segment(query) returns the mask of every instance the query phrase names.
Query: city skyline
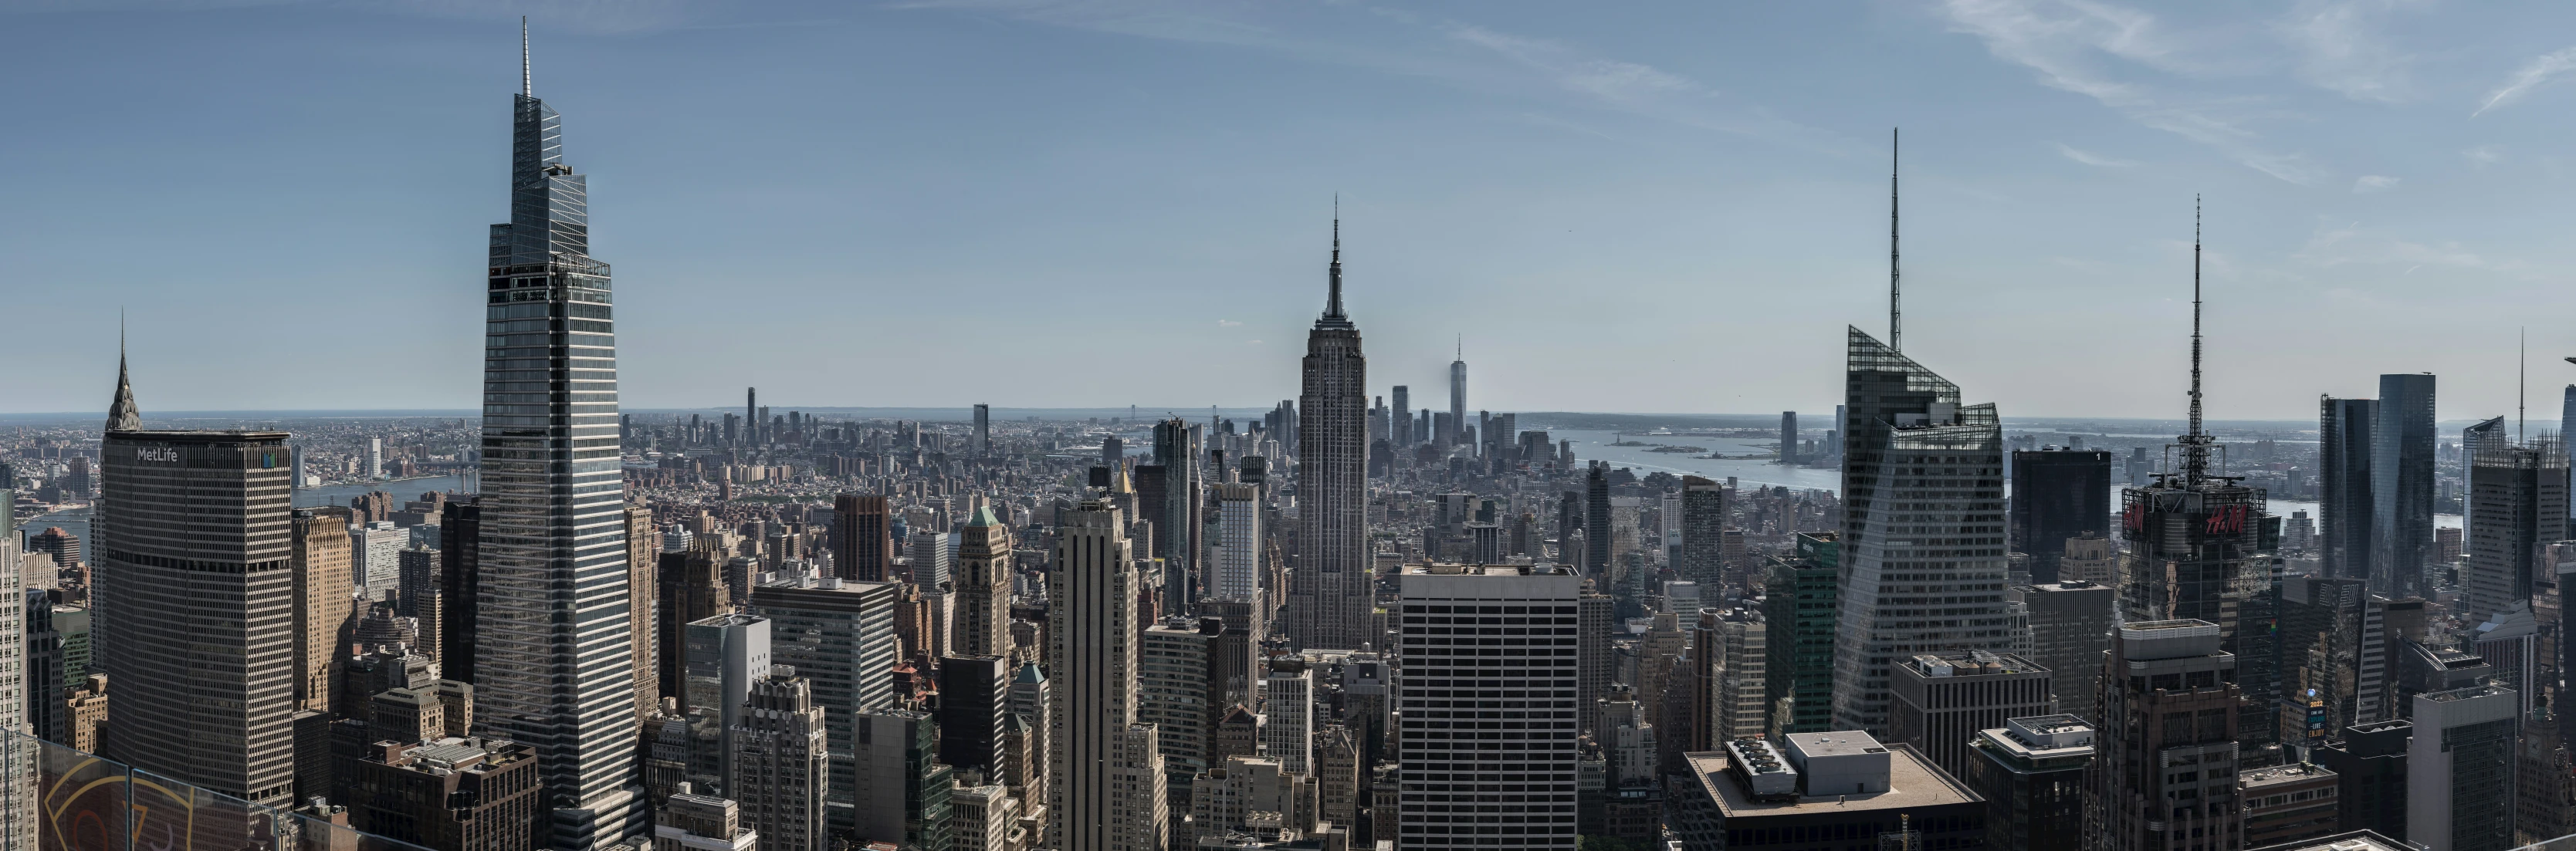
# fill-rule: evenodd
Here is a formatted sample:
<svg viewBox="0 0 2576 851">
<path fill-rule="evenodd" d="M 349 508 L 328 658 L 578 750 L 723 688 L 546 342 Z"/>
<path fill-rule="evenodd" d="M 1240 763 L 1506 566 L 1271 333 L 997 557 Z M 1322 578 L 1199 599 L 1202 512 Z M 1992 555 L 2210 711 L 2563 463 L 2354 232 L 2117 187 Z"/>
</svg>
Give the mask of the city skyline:
<svg viewBox="0 0 2576 851">
<path fill-rule="evenodd" d="M 824 402 L 965 406 L 930 381 L 821 367 L 822 314 L 934 315 L 970 287 L 1011 346 L 955 353 L 933 368 L 1032 378 L 1008 389 L 1034 407 L 1085 404 L 1162 386 L 1225 387 L 1230 406 L 1289 396 L 1291 334 L 1313 309 L 1301 295 L 1335 187 L 1348 194 L 1353 257 L 1382 380 L 1436 389 L 1457 334 L 1477 344 L 1477 407 L 1496 410 L 1814 411 L 1830 401 L 1834 323 L 1878 324 L 1881 139 L 1888 124 L 1909 126 L 1911 346 L 2016 415 L 2136 417 L 2168 411 L 2183 347 L 2154 330 L 2182 313 L 2178 183 L 2212 193 L 2212 285 L 2239 291 L 2241 312 L 2211 318 L 2212 358 L 2265 365 L 2212 381 L 2209 409 L 2221 419 L 2304 419 L 2307 395 L 2367 396 L 2374 374 L 2429 371 L 2445 376 L 2443 419 L 2486 417 L 2512 403 L 2511 353 L 2480 327 L 2488 302 L 2557 307 L 2546 187 L 2560 168 L 2539 146 L 2555 136 L 2544 11 L 2264 10 L 2131 19 L 2131 41 L 2112 38 L 2109 6 L 1958 2 L 1924 9 L 1668 10 L 1724 40 L 1755 30 L 1826 59 L 1774 48 L 1688 52 L 1622 18 L 1574 24 L 1528 8 L 1361 12 L 1061 4 L 912 4 L 792 18 L 796 5 L 730 12 L 678 3 L 601 19 L 538 7 L 536 79 L 585 104 L 575 137 L 618 182 L 612 244 L 641 293 L 712 280 L 753 296 L 715 305 L 658 297 L 629 317 L 630 410 L 695 405 L 750 385 L 817 389 Z M 0 149 L 82 180 L 31 174 L 11 243 L 31 279 L 80 270 L 80 292 L 25 292 L 19 306 L 57 319 L 29 328 L 29 346 L 100 357 L 24 376 L 14 411 L 85 411 L 105 371 L 105 310 L 129 306 L 170 409 L 468 407 L 463 318 L 442 286 L 464 272 L 479 175 L 496 173 L 481 92 L 503 83 L 506 16 L 297 8 L 20 14 L 14 64 L 63 85 L 24 95 L 29 112 L 85 115 L 105 144 L 19 139 Z M 275 308 L 298 333 L 204 352 L 171 327 L 270 300 L 208 297 L 314 291 L 268 264 L 242 228 L 298 233 L 325 258 L 369 263 L 368 285 Z M 337 386 L 228 387 L 212 378 L 249 360 L 364 349 L 417 356 L 420 368 Z M 774 105 L 777 77 L 809 75 L 827 105 L 754 135 L 786 169 L 713 169 L 746 153 L 668 117 L 724 118 Z M 760 247 L 782 270 L 748 286 L 711 259 L 751 235 L 720 213 L 775 202 L 805 238 Z M 1197 356 L 1158 360 L 1053 324 L 1073 311 L 1091 320 L 1149 319 Z M 1133 97 L 1185 105 L 1210 96 L 1173 67 L 1242 87 L 1262 105 L 1106 127 Z M 1065 382 L 1034 377 L 1044 349 L 1105 344 L 1132 368 Z M 821 73 L 799 49 L 907 40 L 855 72 Z M 1424 168 L 1402 151 L 1471 134 L 1491 148 L 1447 167 Z M 1916 65 L 1960 81 L 1956 91 L 1853 88 Z M 1286 164 L 1205 201 L 1194 177 L 1265 161 Z M 316 65 L 235 54 L 293 42 L 336 44 Z M 880 354 L 927 341 L 928 327 L 890 321 L 873 330 Z M 1031 49 L 1070 75 L 1055 87 L 1029 85 L 1036 69 L 996 58 Z M 1612 294 L 1573 316 L 1536 308 L 1571 292 Z M 2548 354 L 2576 343 L 2537 328 L 2540 387 L 2553 387 Z M 90 234 L 152 233 L 152 251 L 110 250 Z M 2156 109 L 2219 122 L 2204 136 L 2158 124 Z M 333 216 L 308 192 L 355 198 L 369 216 Z M 64 96 L 123 106 L 113 115 L 50 108 Z M 140 71 L 187 59 L 206 71 L 184 81 Z M 2277 46 L 2281 58 L 2217 61 L 2219 51 Z M 2425 346 L 2359 347 L 2340 340 L 2425 338 Z M 1199 246 L 1136 261 L 1137 244 Z M 2406 140 L 2354 142 L 2401 122 Z M 195 196 L 237 199 L 218 215 Z"/>
</svg>

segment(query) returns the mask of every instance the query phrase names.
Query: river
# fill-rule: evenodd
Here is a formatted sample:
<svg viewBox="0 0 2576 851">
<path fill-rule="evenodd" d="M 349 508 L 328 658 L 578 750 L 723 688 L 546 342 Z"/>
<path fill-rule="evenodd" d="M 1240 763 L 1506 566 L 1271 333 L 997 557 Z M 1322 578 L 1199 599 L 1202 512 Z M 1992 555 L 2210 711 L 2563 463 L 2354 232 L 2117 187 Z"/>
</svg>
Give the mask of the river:
<svg viewBox="0 0 2576 851">
<path fill-rule="evenodd" d="M 350 499 L 372 491 L 381 490 L 393 494 L 398 502 L 413 499 L 426 492 L 460 490 L 464 484 L 461 476 L 451 475 L 361 484 L 342 484 L 297 490 L 293 504 L 297 507 L 314 507 L 330 505 L 346 505 Z M 91 509 L 85 506 L 55 512 L 22 521 L 18 528 L 32 534 L 56 525 L 86 540 Z"/>
</svg>

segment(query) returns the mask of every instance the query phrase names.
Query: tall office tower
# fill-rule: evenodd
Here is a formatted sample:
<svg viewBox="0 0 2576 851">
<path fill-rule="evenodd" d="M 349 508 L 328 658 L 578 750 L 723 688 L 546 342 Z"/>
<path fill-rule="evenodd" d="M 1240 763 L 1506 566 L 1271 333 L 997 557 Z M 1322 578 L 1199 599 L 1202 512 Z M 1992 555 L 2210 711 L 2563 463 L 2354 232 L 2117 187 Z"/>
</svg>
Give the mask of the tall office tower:
<svg viewBox="0 0 2576 851">
<path fill-rule="evenodd" d="M 699 538 L 699 548 L 678 552 L 666 552 L 658 555 L 658 605 L 654 642 L 657 647 L 685 648 L 687 623 L 737 610 L 722 568 L 713 555 L 711 538 Z M 655 675 L 659 692 L 676 698 L 685 695 L 684 651 L 657 654 Z"/>
<path fill-rule="evenodd" d="M 2009 543 L 2013 551 L 2029 554 L 2032 584 L 2054 583 L 2063 579 L 2058 568 L 2067 539 L 2089 534 L 2107 534 L 2111 492 L 2110 453 L 2106 450 L 2051 449 L 2012 452 L 2009 510 Z"/>
<path fill-rule="evenodd" d="M 971 450 L 975 457 L 985 457 L 991 455 L 990 404 L 978 403 L 973 406 L 973 443 Z"/>
<path fill-rule="evenodd" d="M 770 621 L 746 614 L 721 614 L 686 624 L 684 647 L 680 648 L 686 678 L 681 707 L 694 724 L 702 718 L 715 735 L 712 753 L 692 760 L 692 764 L 708 764 L 715 769 L 704 779 L 719 790 L 732 777 L 736 750 L 732 738 L 754 681 L 768 676 L 773 664 L 773 636 Z"/>
<path fill-rule="evenodd" d="M 1409 406 L 1409 385 L 1396 385 L 1391 388 L 1392 406 L 1390 417 L 1391 442 L 1399 451 L 1399 458 L 1410 458 L 1409 447 L 1423 441 L 1414 431 L 1414 416 Z M 2576 385 L 2571 385 L 2571 399 L 2576 399 Z M 2576 402 L 2571 402 L 2571 409 L 2576 409 Z M 2571 418 L 2571 422 L 2576 422 L 2576 418 Z"/>
<path fill-rule="evenodd" d="M 2535 583 L 2554 584 L 2554 562 L 2547 557 L 2546 547 L 2566 537 L 2568 506 L 2568 461 L 2557 435 L 2545 435 L 2518 445 L 2498 439 L 2470 453 L 2468 471 L 2467 529 L 2468 559 L 2461 580 L 2466 587 L 2463 614 L 2470 620 L 2482 619 L 2533 597 Z"/>
<path fill-rule="evenodd" d="M 2372 591 L 2393 598 L 2430 596 L 2422 575 L 2430 553 L 2435 482 L 2435 378 L 2429 374 L 2385 374 L 2380 377 L 2380 392 L 2371 433 L 2372 547 Z"/>
<path fill-rule="evenodd" d="M 121 357 L 118 384 L 100 450 L 104 476 L 94 529 L 96 660 L 117 686 L 100 754 L 139 769 L 261 804 L 279 806 L 292 799 L 294 769 L 293 714 L 297 680 L 291 493 L 285 431 L 143 431 Z M 0 696 L 0 727 L 22 732 L 25 678 L 18 675 Z M 20 670 L 23 641 L 0 642 L 0 666 Z M 23 606 L 0 606 L 0 630 L 22 630 Z M 17 570 L 0 571 L 0 600 L 21 597 Z"/>
<path fill-rule="evenodd" d="M 2068 714 L 2007 719 L 2001 727 L 1981 730 L 1970 744 L 1966 773 L 1958 778 L 1988 801 L 1985 847 L 2000 849 L 2077 849 L 2093 844 L 2086 830 L 2086 778 L 2095 758 L 2095 730 L 2084 719 Z"/>
<path fill-rule="evenodd" d="M 1802 460 L 1799 456 L 1798 431 L 1797 415 L 1795 411 L 1784 411 L 1781 416 L 1778 458 L 1782 464 L 1792 464 Z"/>
<path fill-rule="evenodd" d="M 1513 456 L 1516 449 L 1517 429 L 1517 413 L 1499 413 L 1494 414 L 1490 422 L 1488 436 L 1484 438 L 1486 444 L 1506 461 L 1517 461 Z"/>
<path fill-rule="evenodd" d="M 1146 518 L 1154 523 L 1155 534 L 1165 559 L 1164 576 L 1154 578 L 1160 585 L 1164 612 L 1185 613 L 1196 598 L 1189 588 L 1189 576 L 1197 561 L 1203 502 L 1199 442 L 1191 426 L 1180 418 L 1158 421 L 1153 430 L 1155 463 L 1164 469 L 1164 501 Z"/>
<path fill-rule="evenodd" d="M 1886 725 L 1888 679 L 1897 661 L 1917 653 L 1974 650 L 2012 651 L 2020 640 L 2001 595 L 1977 592 L 1999 588 L 2006 577 L 2001 428 L 1993 405 L 1960 406 L 1957 387 L 1854 327 L 1848 330 L 1850 429 L 1845 442 L 1844 491 L 1845 530 L 1840 543 L 1845 571 L 1833 687 L 1834 727 L 1880 732 Z M 1952 599 L 1938 619 L 1925 619 L 1914 606 Z"/>
<path fill-rule="evenodd" d="M 1585 512 L 1586 552 L 1583 566 L 1588 575 L 1594 579 L 1598 588 L 1606 586 L 1614 571 L 1612 547 L 1613 539 L 1607 462 L 1593 461 L 1587 471 Z"/>
<path fill-rule="evenodd" d="M 2320 506 L 2318 550 L 2326 576 L 2370 578 L 2372 574 L 2373 477 L 2374 429 L 2378 417 L 2376 400 L 2321 397 L 2319 481 Z"/>
<path fill-rule="evenodd" d="M 911 551 L 911 559 L 907 566 L 910 582 L 926 595 L 941 594 L 943 588 L 951 588 L 953 581 L 948 533 L 925 530 L 911 530 L 906 537 L 906 545 Z"/>
<path fill-rule="evenodd" d="M 364 474 L 367 479 L 374 480 L 385 478 L 382 438 L 378 437 L 370 437 L 364 459 Z"/>
<path fill-rule="evenodd" d="M 330 506 L 293 510 L 292 533 L 296 636 L 295 661 L 297 709 L 329 712 L 333 709 L 333 697 L 347 649 L 342 636 L 352 626 L 350 540 L 347 530 L 349 514 L 347 508 Z"/>
<path fill-rule="evenodd" d="M 1180 618 L 1146 629 L 1141 637 L 1138 720 L 1156 727 L 1158 747 L 1164 759 L 1171 807 L 1186 812 L 1193 789 L 1192 778 L 1210 767 L 1216 713 L 1229 703 L 1221 703 L 1223 681 L 1215 676 L 1223 625 L 1220 619 L 1203 617 L 1195 623 Z"/>
<path fill-rule="evenodd" d="M 62 694 L 64 678 L 64 653 L 62 633 L 55 623 L 56 606 L 43 588 L 27 588 L 21 601 L 26 625 L 26 647 L 25 732 L 47 741 L 61 742 L 66 707 Z M 0 516 L 0 571 L 18 557 L 11 518 Z M 0 486 L 0 498 L 14 499 L 14 490 Z"/>
<path fill-rule="evenodd" d="M 1727 509 L 1725 488 L 1719 482 L 1695 475 L 1685 475 L 1682 480 L 1680 523 L 1682 554 L 1681 575 L 1702 587 L 1713 591 L 1723 589 L 1725 566 L 1721 556 Z"/>
<path fill-rule="evenodd" d="M 1835 646 L 1837 639 L 1840 550 L 1838 532 L 1798 533 L 1793 553 L 1772 560 L 1765 578 L 1766 629 L 1765 695 L 1766 729 L 1772 739 L 1789 734 L 1831 730 Z"/>
<path fill-rule="evenodd" d="M 1398 742 L 1402 817 L 1396 846 L 1403 851 L 1443 849 L 1573 849 L 1576 844 L 1577 730 L 1567 724 L 1576 709 L 1577 658 L 1566 638 L 1522 637 L 1505 633 L 1544 624 L 1559 630 L 1577 626 L 1581 578 L 1562 567 L 1407 565 L 1400 578 L 1402 733 Z M 1501 740 L 1464 741 L 1451 732 L 1478 724 L 1471 710 L 1440 705 L 1496 688 L 1502 701 L 1525 703 L 1525 712 L 1553 714 L 1553 729 L 1507 730 Z M 1479 656 L 1457 636 L 1471 632 L 1502 642 L 1504 656 Z M 1496 808 L 1500 816 L 1480 816 L 1464 812 L 1466 805 Z M 1449 813 L 1429 812 L 1428 801 L 1447 800 Z M 1433 637 L 1433 630 L 1446 630 L 1454 635 Z"/>
<path fill-rule="evenodd" d="M 810 682 L 783 669 L 775 669 L 752 682 L 734 727 L 728 729 L 733 746 L 728 792 L 739 804 L 743 823 L 760 833 L 762 847 L 774 851 L 825 851 L 829 846 L 825 808 L 830 773 L 824 708 L 815 702 Z"/>
<path fill-rule="evenodd" d="M 890 577 L 896 552 L 892 536 L 892 512 L 887 496 L 840 494 L 835 497 L 835 521 L 837 532 L 834 566 L 841 579 L 881 583 Z"/>
<path fill-rule="evenodd" d="M 444 678 L 465 683 L 475 683 L 474 627 L 479 613 L 481 575 L 479 558 L 482 510 L 479 501 L 448 501 L 441 508 L 440 586 L 442 598 L 439 657 Z"/>
<path fill-rule="evenodd" d="M 2014 653 L 1969 652 L 1919 654 L 1899 661 L 1891 678 L 1890 740 L 1909 743 L 1954 777 L 1965 777 L 1973 755 L 1970 748 L 1979 731 L 2002 726 L 2007 719 L 2052 715 L 2050 671 Z"/>
<path fill-rule="evenodd" d="M 1449 375 L 1450 382 L 1449 431 L 1440 436 L 1443 446 L 1453 446 L 1461 441 L 1465 427 L 1467 366 L 1463 359 L 1463 334 L 1458 341 L 1456 358 L 1450 366 Z"/>
<path fill-rule="evenodd" d="M 2513 848 L 2516 807 L 2515 745 L 2519 729 L 2519 697 L 2513 690 L 2488 684 L 2413 696 L 2413 733 L 2408 752 L 2405 839 L 2426 851 L 2477 851 Z"/>
<path fill-rule="evenodd" d="M 485 387 L 480 466 L 482 508 L 474 671 L 483 690 L 477 728 L 535 748 L 552 817 L 551 844 L 562 851 L 601 848 L 645 833 L 649 808 L 641 798 L 631 644 L 622 608 L 628 604 L 625 526 L 616 442 L 618 415 L 609 265 L 588 256 L 586 180 L 562 161 L 558 113 L 533 95 L 523 76 L 523 91 L 515 96 L 510 221 L 490 228 Z"/>
<path fill-rule="evenodd" d="M 1259 485 L 1225 484 L 1218 486 L 1219 538 L 1209 555 L 1215 570 L 1208 596 L 1217 600 L 1248 602 L 1260 599 L 1259 577 L 1265 541 L 1262 531 L 1262 510 Z"/>
<path fill-rule="evenodd" d="M 1738 608 L 1722 610 L 1702 609 L 1703 623 L 1713 618 L 1712 646 L 1708 651 L 1715 663 L 1714 683 L 1702 679 L 1697 688 L 1707 691 L 1713 708 L 1706 714 L 1713 727 L 1710 744 L 1740 738 L 1765 735 L 1768 717 L 1767 698 L 1768 625 L 1761 611 Z M 1696 735 L 1698 731 L 1666 730 L 1665 735 L 1687 734 Z"/>
<path fill-rule="evenodd" d="M 2101 809 L 2101 849 L 2136 849 L 2243 848 L 2242 841 L 2229 835 L 2238 829 L 2234 776 L 2238 767 L 2236 657 L 2221 650 L 2219 626 L 2201 620 L 2135 621 L 2118 627 L 2106 670 L 2125 674 L 2105 682 L 2101 735 L 2123 746 L 2100 748 L 2095 794 Z M 2175 770 L 2182 758 L 2194 759 L 2191 770 Z"/>
<path fill-rule="evenodd" d="M 1603 594 L 1583 593 L 1577 600 L 1577 636 L 1575 640 L 1577 660 L 1577 683 L 1576 687 L 1578 730 L 1588 732 L 1597 731 L 1599 701 L 1609 694 L 1616 666 L 1612 637 L 1615 609 L 1613 598 Z"/>
<path fill-rule="evenodd" d="M 653 529 L 653 515 L 650 507 L 630 502 L 625 508 L 627 538 L 628 624 L 636 709 L 639 725 L 651 716 L 660 704 L 658 654 L 661 650 L 654 638 L 659 583 L 657 574 L 660 537 Z M 444 614 L 423 612 L 424 618 Z M 434 621 L 424 623 L 425 628 L 439 625 Z M 430 584 L 434 587 L 443 584 L 443 578 Z M 432 647 L 433 655 L 442 648 Z"/>
<path fill-rule="evenodd" d="M 1102 463 L 1115 469 L 1121 464 L 1125 456 L 1124 445 L 1121 439 L 1113 435 L 1102 438 L 1101 459 Z"/>
<path fill-rule="evenodd" d="M 2075 581 L 2007 588 L 2006 600 L 2023 604 L 2028 614 L 2032 642 L 2029 659 L 2051 672 L 2050 683 L 2057 712 L 2082 718 L 2089 724 L 2098 720 L 2103 658 L 2116 610 L 2115 592 L 2110 586 L 2089 582 Z"/>
<path fill-rule="evenodd" d="M 896 703 L 891 673 L 900 655 L 895 630 L 896 584 L 845 581 L 836 576 L 799 575 L 758 586 L 750 593 L 750 610 L 771 622 L 774 663 L 793 667 L 797 675 L 811 680 L 815 700 L 826 708 L 827 747 L 831 753 L 833 773 L 825 806 L 832 829 L 846 831 L 855 827 L 857 712 L 891 707 Z"/>
<path fill-rule="evenodd" d="M 1383 638 L 1369 631 L 1376 587 L 1367 548 L 1365 412 L 1366 363 L 1360 333 L 1344 311 L 1336 219 L 1333 255 L 1328 271 L 1328 305 L 1311 330 L 1303 364 L 1297 422 L 1298 558 L 1292 577 L 1288 638 L 1298 648 L 1358 649 L 1363 644 L 1383 644 Z"/>
<path fill-rule="evenodd" d="M 939 731 L 938 753 L 941 762 L 960 769 L 974 769 L 989 777 L 996 773 L 1007 722 L 1008 689 L 1013 671 L 1007 659 L 999 656 L 949 656 L 941 659 L 938 669 L 938 703 L 936 714 Z"/>
<path fill-rule="evenodd" d="M 1275 663 L 1263 676 L 1264 714 L 1261 737 L 1270 758 L 1280 764 L 1285 773 L 1300 775 L 1310 774 L 1312 766 L 1312 736 L 1317 726 L 1315 704 L 1317 696 L 1312 671 L 1301 662 Z"/>
<path fill-rule="evenodd" d="M 957 556 L 955 637 L 956 651 L 961 656 L 1011 656 L 1014 645 L 1010 632 L 1013 571 L 1013 538 L 1008 526 L 998 519 L 989 504 L 978 504 L 967 524 L 960 530 Z"/>
<path fill-rule="evenodd" d="M 1005 760 L 1009 769 L 1003 779 L 1013 787 L 1017 796 L 1030 803 L 1033 810 L 1049 798 L 1048 774 L 1052 769 L 1052 751 L 1048 737 L 1052 721 L 1052 688 L 1036 661 L 1021 666 L 1011 683 L 1007 708 L 1013 722 L 1005 737 L 1013 743 L 1012 754 Z"/>
<path fill-rule="evenodd" d="M 1164 846 L 1167 836 L 1165 771 L 1154 726 L 1139 722 L 1138 598 L 1151 586 L 1138 570 L 1119 512 L 1105 501 L 1094 499 L 1065 512 L 1049 582 L 1050 628 L 1046 630 L 1050 671 L 1057 682 L 1050 709 L 1049 847 L 1063 851 L 1147 851 Z"/>
</svg>

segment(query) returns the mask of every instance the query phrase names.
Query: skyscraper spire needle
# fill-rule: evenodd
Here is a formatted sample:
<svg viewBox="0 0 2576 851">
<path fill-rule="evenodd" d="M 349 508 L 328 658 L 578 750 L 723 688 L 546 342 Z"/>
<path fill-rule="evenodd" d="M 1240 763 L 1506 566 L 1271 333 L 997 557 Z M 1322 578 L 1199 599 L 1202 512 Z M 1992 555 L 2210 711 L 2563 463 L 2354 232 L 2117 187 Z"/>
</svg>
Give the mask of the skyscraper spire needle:
<svg viewBox="0 0 2576 851">
<path fill-rule="evenodd" d="M 523 72 L 522 76 L 523 90 L 523 96 L 533 97 L 529 40 L 528 17 L 522 16 L 522 38 Z"/>
</svg>

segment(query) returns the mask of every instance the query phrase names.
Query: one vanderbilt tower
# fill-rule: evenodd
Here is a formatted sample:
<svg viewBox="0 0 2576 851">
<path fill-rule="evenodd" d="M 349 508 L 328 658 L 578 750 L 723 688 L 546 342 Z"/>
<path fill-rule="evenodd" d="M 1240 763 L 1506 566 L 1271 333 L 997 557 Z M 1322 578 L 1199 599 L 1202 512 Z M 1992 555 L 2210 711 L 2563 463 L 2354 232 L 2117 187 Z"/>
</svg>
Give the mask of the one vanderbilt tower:
<svg viewBox="0 0 2576 851">
<path fill-rule="evenodd" d="M 564 851 L 597 850 L 645 833 L 648 817 L 634 752 L 637 734 L 627 606 L 628 586 L 609 266 L 588 255 L 585 179 L 562 161 L 558 113 L 533 95 L 528 78 L 523 20 L 523 89 L 514 99 L 510 222 L 491 226 L 481 472 L 480 583 L 475 659 L 478 728 L 537 748 L 551 823 L 551 845 Z"/>
</svg>

